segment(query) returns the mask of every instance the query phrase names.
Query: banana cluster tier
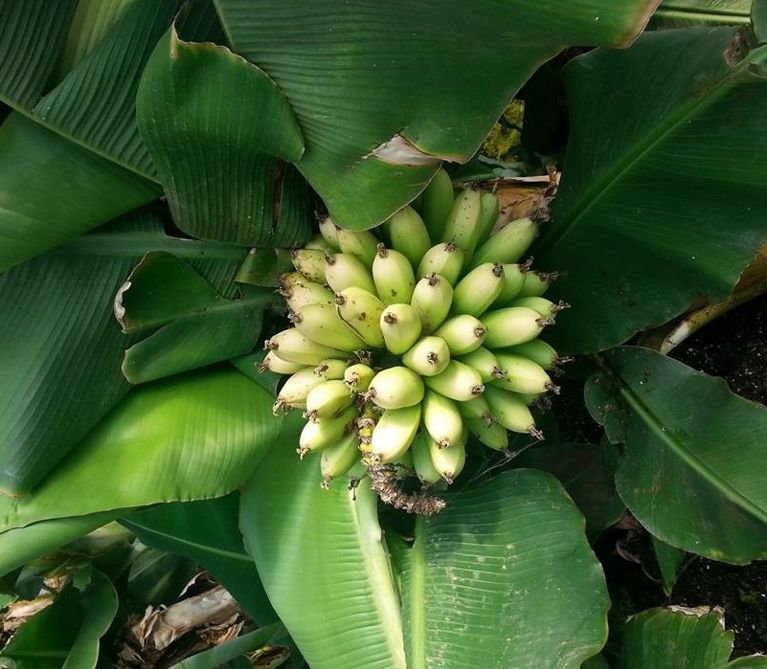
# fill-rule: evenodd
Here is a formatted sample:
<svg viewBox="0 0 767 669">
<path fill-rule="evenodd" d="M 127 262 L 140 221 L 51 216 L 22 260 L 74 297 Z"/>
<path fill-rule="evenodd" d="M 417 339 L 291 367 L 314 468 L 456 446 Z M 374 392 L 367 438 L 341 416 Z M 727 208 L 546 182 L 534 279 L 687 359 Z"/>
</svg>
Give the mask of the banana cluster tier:
<svg viewBox="0 0 767 669">
<path fill-rule="evenodd" d="M 269 338 L 262 369 L 289 375 L 279 393 L 274 411 L 299 407 L 308 419 L 300 437 L 299 454 L 318 452 L 324 485 L 362 461 L 368 468 L 397 463 L 417 476 L 424 486 L 453 481 L 465 465 L 467 440 L 472 437 L 494 450 L 508 447 L 508 430 L 543 438 L 528 407 L 546 393 L 557 390 L 548 374 L 560 361 L 554 348 L 538 338 L 563 306 L 542 297 L 552 277 L 534 272 L 527 263 L 518 263 L 537 234 L 537 224 L 527 217 L 500 225 L 497 195 L 468 188 L 455 195 L 448 175 L 440 170 L 415 207 L 404 207 L 382 226 L 380 238 L 372 232 L 340 229 L 329 218 L 320 223 L 320 234 L 305 247 L 291 254 L 296 271 L 281 275 L 280 286 L 293 326 Z"/>
</svg>

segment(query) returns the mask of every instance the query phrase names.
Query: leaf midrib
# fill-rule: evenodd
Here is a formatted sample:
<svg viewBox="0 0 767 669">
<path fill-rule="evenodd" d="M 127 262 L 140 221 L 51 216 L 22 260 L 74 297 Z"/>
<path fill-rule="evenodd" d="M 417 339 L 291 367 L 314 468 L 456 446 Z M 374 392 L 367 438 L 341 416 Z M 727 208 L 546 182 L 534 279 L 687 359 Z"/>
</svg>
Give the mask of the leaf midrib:
<svg viewBox="0 0 767 669">
<path fill-rule="evenodd" d="M 247 247 L 202 242 L 198 240 L 175 238 L 156 233 L 145 232 L 125 232 L 127 233 L 87 234 L 63 244 L 56 249 L 56 253 L 69 253 L 73 254 L 86 253 L 90 255 L 123 256 L 134 257 L 143 255 L 150 250 L 170 250 L 178 257 L 214 259 L 234 259 L 247 254 Z"/>
<path fill-rule="evenodd" d="M 620 394 L 630 407 L 649 428 L 658 439 L 667 446 L 668 450 L 673 453 L 701 477 L 716 489 L 721 491 L 725 497 L 761 522 L 767 525 L 767 512 L 758 507 L 726 481 L 707 465 L 689 453 L 682 443 L 672 435 L 670 429 L 657 417 L 646 403 L 612 370 L 613 375 L 621 379 Z"/>
</svg>

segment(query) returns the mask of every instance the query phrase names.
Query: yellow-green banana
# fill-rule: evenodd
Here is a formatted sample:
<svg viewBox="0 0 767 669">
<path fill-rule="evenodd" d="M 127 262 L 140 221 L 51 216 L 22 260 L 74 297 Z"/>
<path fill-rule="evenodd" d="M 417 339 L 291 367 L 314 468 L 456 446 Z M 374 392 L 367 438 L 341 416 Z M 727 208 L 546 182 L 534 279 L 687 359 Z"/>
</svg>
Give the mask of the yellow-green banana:
<svg viewBox="0 0 767 669">
<path fill-rule="evenodd" d="M 386 308 L 381 316 L 379 323 L 388 351 L 396 355 L 401 355 L 412 347 L 421 335 L 422 327 L 419 315 L 415 308 L 408 304 L 392 304 Z"/>
<path fill-rule="evenodd" d="M 337 417 L 316 419 L 316 421 L 308 420 L 299 437 L 299 445 L 298 452 L 301 457 L 310 452 L 318 451 L 337 443 L 349 431 L 353 428 L 357 415 L 356 407 L 349 407 Z"/>
<path fill-rule="evenodd" d="M 447 483 L 451 484 L 464 468 L 466 457 L 465 448 L 465 444 L 468 434 L 467 428 L 465 434 L 459 442 L 446 448 L 439 447 L 441 446 L 433 441 L 428 442 L 433 466 Z"/>
<path fill-rule="evenodd" d="M 338 253 L 326 256 L 325 261 L 325 270 L 326 282 L 334 292 L 338 293 L 347 288 L 353 286 L 361 288 L 375 294 L 375 284 L 368 268 L 357 258 L 349 254 Z"/>
<path fill-rule="evenodd" d="M 415 279 L 412 266 L 406 256 L 393 249 L 387 249 L 383 244 L 379 244 L 378 249 L 372 264 L 372 272 L 377 294 L 384 304 L 390 304 L 409 303 L 415 286 Z"/>
<path fill-rule="evenodd" d="M 522 218 L 510 222 L 490 237 L 477 249 L 471 260 L 471 266 L 475 267 L 485 262 L 515 263 L 520 259 L 537 235 L 538 227 L 530 218 Z"/>
<path fill-rule="evenodd" d="M 341 319 L 349 325 L 369 347 L 380 348 L 384 346 L 384 341 L 379 322 L 384 309 L 384 304 L 373 294 L 361 288 L 351 286 L 336 294 L 337 312 Z"/>
<path fill-rule="evenodd" d="M 370 231 L 356 231 L 339 228 L 337 231 L 338 244 L 342 253 L 352 255 L 356 257 L 368 267 L 372 265 L 373 260 L 375 256 L 378 240 Z"/>
<path fill-rule="evenodd" d="M 442 372 L 447 366 L 450 360 L 450 352 L 446 341 L 440 337 L 434 336 L 428 336 L 421 339 L 411 348 L 402 355 L 402 363 L 422 376 L 433 376 Z"/>
<path fill-rule="evenodd" d="M 557 313 L 569 307 L 569 304 L 563 302 L 555 303 L 543 297 L 537 296 L 527 296 L 523 297 L 519 297 L 512 301 L 511 306 L 520 306 L 530 308 L 538 312 L 547 324 L 551 324 Z"/>
<path fill-rule="evenodd" d="M 324 238 L 321 234 L 317 234 L 312 237 L 312 239 L 304 245 L 304 248 L 312 250 L 318 250 L 323 251 L 325 255 L 333 253 L 337 250 L 337 247 L 331 246 Z"/>
<path fill-rule="evenodd" d="M 524 284 L 520 290 L 519 297 L 536 296 L 541 296 L 547 291 L 550 286 L 559 276 L 557 273 L 551 273 L 549 274 L 537 272 L 528 272 L 525 276 Z"/>
<path fill-rule="evenodd" d="M 322 236 L 327 244 L 335 251 L 341 250 L 338 241 L 338 228 L 330 217 L 325 217 L 319 224 L 320 235 Z"/>
<path fill-rule="evenodd" d="M 503 265 L 504 270 L 503 283 L 502 288 L 494 303 L 495 306 L 507 306 L 517 297 L 521 290 L 529 273 L 529 265 L 525 264 L 518 264 L 508 263 Z"/>
<path fill-rule="evenodd" d="M 334 301 L 334 294 L 325 286 L 310 280 L 298 272 L 290 272 L 281 275 L 279 279 L 279 287 L 278 291 L 285 300 L 288 306 L 291 310 L 295 311 L 307 304 L 319 302 L 324 302 L 329 304 Z"/>
<path fill-rule="evenodd" d="M 492 349 L 514 346 L 531 340 L 537 337 L 541 332 L 546 323 L 538 312 L 528 307 L 507 307 L 485 313 L 481 320 L 487 331 L 485 346 Z"/>
<path fill-rule="evenodd" d="M 323 487 L 327 487 L 332 479 L 342 476 L 348 472 L 359 458 L 358 437 L 356 430 L 352 430 L 346 435 L 344 435 L 338 443 L 333 444 L 322 450 L 320 464 L 321 473 L 323 481 Z"/>
<path fill-rule="evenodd" d="M 421 259 L 431 246 L 432 242 L 425 224 L 418 212 L 410 206 L 406 206 L 393 215 L 385 225 L 393 248 L 407 257 L 413 267 L 417 267 Z"/>
<path fill-rule="evenodd" d="M 483 393 L 484 387 L 482 380 L 478 372 L 469 366 L 455 360 L 451 360 L 446 369 L 440 374 L 430 377 L 425 377 L 424 381 L 429 388 L 451 399 L 458 401 L 465 401 Z"/>
<path fill-rule="evenodd" d="M 463 420 L 456 403 L 439 393 L 429 390 L 424 395 L 423 408 L 423 422 L 426 430 L 433 440 L 437 442 L 443 448 L 455 445 L 460 441 L 463 431 Z"/>
<path fill-rule="evenodd" d="M 481 197 L 481 214 L 479 226 L 479 232 L 478 239 L 481 241 L 487 239 L 494 227 L 500 214 L 500 209 L 498 197 L 495 193 L 487 192 L 482 192 Z"/>
<path fill-rule="evenodd" d="M 481 443 L 495 450 L 502 450 L 508 448 L 509 442 L 506 428 L 494 420 L 486 420 L 482 418 L 467 418 L 466 423 L 471 433 L 474 434 Z"/>
<path fill-rule="evenodd" d="M 483 263 L 469 272 L 455 285 L 453 297 L 452 312 L 456 314 L 468 314 L 474 316 L 479 316 L 487 310 L 498 298 L 504 285 L 504 266 L 498 263 Z"/>
<path fill-rule="evenodd" d="M 274 414 L 282 409 L 295 408 L 304 408 L 306 403 L 307 396 L 312 389 L 326 380 L 315 374 L 313 368 L 304 368 L 294 373 L 288 377 L 279 392 L 273 407 Z"/>
<path fill-rule="evenodd" d="M 480 231 L 481 205 L 481 196 L 480 191 L 471 187 L 467 187 L 457 195 L 445 225 L 441 238 L 444 242 L 454 242 L 463 252 L 468 259 L 473 253 L 479 237 Z"/>
<path fill-rule="evenodd" d="M 459 356 L 464 355 L 481 347 L 487 335 L 487 329 L 480 320 L 473 316 L 466 314 L 462 314 L 448 319 L 434 333 L 445 340 L 452 356 Z"/>
<path fill-rule="evenodd" d="M 421 210 L 432 240 L 441 238 L 444 227 L 453 205 L 454 197 L 452 181 L 446 171 L 440 167 L 422 194 Z"/>
<path fill-rule="evenodd" d="M 304 248 L 291 250 L 291 261 L 295 269 L 303 276 L 311 281 L 321 284 L 325 284 L 325 259 L 326 253 L 321 250 L 308 249 Z"/>
<path fill-rule="evenodd" d="M 314 369 L 315 374 L 327 380 L 332 380 L 343 379 L 346 370 L 349 364 L 348 359 L 324 359 Z"/>
<path fill-rule="evenodd" d="M 348 387 L 354 392 L 361 393 L 367 391 L 371 382 L 375 375 L 375 371 L 369 366 L 363 363 L 356 363 L 346 368 L 343 378 Z"/>
<path fill-rule="evenodd" d="M 361 350 L 366 347 L 365 342 L 338 316 L 335 305 L 323 303 L 314 303 L 305 305 L 291 315 L 291 319 L 299 332 L 309 339 L 316 342 L 331 342 L 340 349 L 348 351 Z"/>
<path fill-rule="evenodd" d="M 416 274 L 418 279 L 436 274 L 445 278 L 451 285 L 455 284 L 459 277 L 464 263 L 464 255 L 462 250 L 453 242 L 447 242 L 438 244 L 429 249 L 420 261 Z"/>
<path fill-rule="evenodd" d="M 316 365 L 328 358 L 342 359 L 347 357 L 347 353 L 338 349 L 315 342 L 305 337 L 295 328 L 289 328 L 274 335 L 265 342 L 265 349 L 273 351 L 281 360 L 306 365 Z"/>
<path fill-rule="evenodd" d="M 410 448 L 412 454 L 414 470 L 421 483 L 425 486 L 429 486 L 434 484 L 441 480 L 441 476 L 432 463 L 429 442 L 433 441 L 428 433 L 421 429 L 417 433 Z"/>
<path fill-rule="evenodd" d="M 324 381 L 313 387 L 307 395 L 305 407 L 308 417 L 313 420 L 334 417 L 353 403 L 353 396 L 348 387 L 342 379 Z"/>
<path fill-rule="evenodd" d="M 505 375 L 491 382 L 494 385 L 516 393 L 529 394 L 539 394 L 550 390 L 555 391 L 557 390 L 550 377 L 540 365 L 526 357 L 498 352 L 496 358 Z"/>
<path fill-rule="evenodd" d="M 421 412 L 421 405 L 418 403 L 409 407 L 397 409 L 388 409 L 384 411 L 373 430 L 370 445 L 370 452 L 378 457 L 381 463 L 388 463 L 393 462 L 401 458 L 411 445 L 420 424 Z"/>
<path fill-rule="evenodd" d="M 367 397 L 373 401 L 376 405 L 384 409 L 399 409 L 420 404 L 424 394 L 424 385 L 421 377 L 411 370 L 403 366 L 397 366 L 382 370 L 375 375 L 371 382 L 367 392 Z"/>
<path fill-rule="evenodd" d="M 481 347 L 473 351 L 458 358 L 459 361 L 475 369 L 479 374 L 484 383 L 498 377 L 501 373 L 495 354 L 486 348 Z"/>
<path fill-rule="evenodd" d="M 494 417 L 503 427 L 513 432 L 520 433 L 539 434 L 533 417 L 524 401 L 518 396 L 512 392 L 489 386 L 486 391 L 485 395 Z"/>
<path fill-rule="evenodd" d="M 258 369 L 263 372 L 270 372 L 283 375 L 287 375 L 292 374 L 302 369 L 306 365 L 285 361 L 278 357 L 274 351 L 268 351 L 262 362 L 257 365 Z"/>
<path fill-rule="evenodd" d="M 539 365 L 545 370 L 551 370 L 561 361 L 555 349 L 549 344 L 539 339 L 533 340 L 507 349 L 503 352 L 525 357 L 533 361 Z"/>
</svg>

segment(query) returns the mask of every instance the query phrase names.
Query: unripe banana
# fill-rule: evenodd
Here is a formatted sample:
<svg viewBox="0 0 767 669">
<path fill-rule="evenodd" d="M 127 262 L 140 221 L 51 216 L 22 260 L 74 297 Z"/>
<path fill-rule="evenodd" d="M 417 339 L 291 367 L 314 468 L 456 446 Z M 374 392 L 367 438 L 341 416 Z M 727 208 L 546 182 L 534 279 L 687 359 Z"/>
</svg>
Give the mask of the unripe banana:
<svg viewBox="0 0 767 669">
<path fill-rule="evenodd" d="M 453 295 L 453 288 L 446 278 L 437 274 L 432 274 L 419 280 L 414 289 L 411 304 L 417 313 L 424 332 L 430 333 L 440 326 L 450 311 Z"/>
<path fill-rule="evenodd" d="M 416 435 L 410 448 L 413 460 L 413 465 L 416 475 L 424 486 L 433 485 L 442 479 L 441 475 L 434 467 L 432 462 L 429 443 L 433 439 L 423 430 L 419 430 Z"/>
<path fill-rule="evenodd" d="M 342 253 L 352 255 L 356 257 L 368 267 L 370 267 L 376 254 L 378 239 L 369 231 L 357 231 L 338 228 L 337 233 L 338 244 Z"/>
<path fill-rule="evenodd" d="M 452 312 L 458 314 L 468 314 L 474 316 L 479 316 L 487 310 L 497 299 L 504 285 L 504 266 L 498 263 L 483 263 L 464 276 L 454 288 Z"/>
<path fill-rule="evenodd" d="M 305 367 L 305 365 L 286 361 L 278 357 L 274 351 L 269 351 L 264 358 L 262 362 L 257 365 L 260 372 L 270 372 L 283 375 L 287 375 L 295 373 Z"/>
<path fill-rule="evenodd" d="M 330 217 L 325 217 L 319 224 L 320 233 L 328 245 L 335 251 L 340 250 L 338 239 L 338 228 Z"/>
<path fill-rule="evenodd" d="M 525 403 L 515 394 L 502 389 L 489 386 L 486 390 L 485 396 L 492 411 L 493 416 L 500 425 L 513 432 L 533 434 L 537 432 L 534 419 Z"/>
<path fill-rule="evenodd" d="M 464 355 L 481 347 L 487 335 L 487 329 L 480 320 L 473 316 L 466 314 L 462 314 L 450 318 L 439 327 L 435 334 L 446 341 L 451 355 L 456 356 Z"/>
<path fill-rule="evenodd" d="M 307 304 L 322 302 L 330 304 L 334 301 L 334 294 L 325 286 L 310 280 L 298 272 L 290 272 L 281 275 L 279 279 L 279 287 L 278 291 L 285 300 L 288 306 L 292 311 L 296 311 Z"/>
<path fill-rule="evenodd" d="M 549 344 L 539 339 L 534 340 L 506 349 L 505 353 L 522 356 L 531 360 L 538 364 L 545 370 L 551 370 L 559 363 L 560 359 L 555 349 Z"/>
<path fill-rule="evenodd" d="M 418 266 L 417 275 L 418 279 L 435 274 L 443 276 L 451 285 L 455 284 L 459 277 L 464 263 L 464 255 L 462 250 L 453 242 L 441 243 L 431 248 L 425 253 Z"/>
<path fill-rule="evenodd" d="M 330 245 L 321 234 L 317 234 L 312 237 L 312 239 L 304 245 L 304 248 L 312 250 L 318 250 L 323 251 L 325 255 L 336 252 L 337 248 Z"/>
<path fill-rule="evenodd" d="M 395 250 L 386 248 L 383 244 L 379 244 L 378 249 L 372 264 L 372 273 L 377 293 L 384 304 L 390 304 L 409 303 L 415 286 L 415 279 L 412 266 L 406 256 Z"/>
<path fill-rule="evenodd" d="M 384 309 L 384 304 L 373 294 L 361 288 L 351 286 L 338 293 L 335 300 L 339 317 L 350 326 L 366 345 L 375 348 L 380 348 L 384 346 L 384 341 L 379 322 Z"/>
<path fill-rule="evenodd" d="M 506 375 L 491 382 L 494 385 L 516 393 L 529 394 L 536 394 L 557 389 L 546 372 L 541 366 L 525 357 L 498 352 L 497 357 L 499 365 Z"/>
<path fill-rule="evenodd" d="M 291 314 L 291 319 L 299 332 L 309 339 L 316 342 L 331 342 L 343 350 L 350 351 L 365 349 L 366 345 L 364 341 L 338 316 L 335 305 L 323 303 L 306 304 L 296 312 Z"/>
<path fill-rule="evenodd" d="M 529 267 L 528 264 L 508 264 L 503 265 L 504 270 L 503 283 L 502 288 L 494 304 L 497 306 L 508 306 L 519 294 L 525 282 Z"/>
<path fill-rule="evenodd" d="M 318 451 L 337 443 L 354 425 L 357 415 L 357 407 L 350 406 L 337 417 L 319 419 L 315 421 L 309 420 L 305 425 L 300 435 L 298 453 L 302 457 L 309 452 Z"/>
<path fill-rule="evenodd" d="M 537 235 L 538 227 L 530 218 L 522 218 L 510 222 L 489 238 L 482 245 L 475 253 L 471 260 L 471 266 L 475 267 L 485 262 L 515 263 L 523 255 Z"/>
<path fill-rule="evenodd" d="M 519 297 L 536 296 L 541 296 L 547 291 L 550 286 L 560 275 L 556 273 L 549 274 L 536 272 L 528 272 L 525 276 L 524 284 L 520 290 Z"/>
<path fill-rule="evenodd" d="M 423 421 L 425 429 L 434 441 L 444 448 L 455 445 L 460 441 L 463 430 L 463 420 L 456 403 L 439 393 L 430 390 L 425 393 L 423 404 Z"/>
<path fill-rule="evenodd" d="M 311 420 L 334 417 L 353 403 L 353 396 L 348 386 L 341 380 L 329 380 L 314 386 L 307 395 L 305 404 L 306 412 Z"/>
<path fill-rule="evenodd" d="M 357 363 L 346 368 L 343 378 L 348 387 L 354 392 L 361 393 L 367 391 L 371 382 L 375 375 L 375 371 L 369 366 L 363 363 Z"/>
<path fill-rule="evenodd" d="M 499 367 L 497 359 L 494 353 L 483 347 L 481 347 L 473 351 L 458 358 L 459 361 L 475 369 L 479 374 L 483 382 L 489 381 L 503 374 Z"/>
<path fill-rule="evenodd" d="M 495 450 L 503 450 L 507 448 L 509 444 L 508 435 L 506 428 L 494 420 L 487 420 L 481 418 L 469 418 L 465 421 L 470 432 L 475 435 L 481 443 Z"/>
<path fill-rule="evenodd" d="M 323 480 L 323 487 L 327 488 L 331 480 L 347 473 L 359 458 L 358 441 L 358 435 L 356 430 L 352 430 L 337 443 L 333 444 L 322 450 L 320 464 L 321 473 Z"/>
<path fill-rule="evenodd" d="M 347 288 L 353 286 L 361 288 L 375 295 L 375 284 L 368 268 L 358 259 L 352 255 L 340 253 L 326 256 L 325 260 L 326 264 L 325 269 L 326 282 L 334 292 L 338 293 Z"/>
<path fill-rule="evenodd" d="M 480 243 L 490 235 L 500 214 L 500 208 L 497 193 L 481 192 L 481 213 L 479 227 L 479 233 L 478 237 Z"/>
<path fill-rule="evenodd" d="M 303 276 L 311 281 L 321 284 L 325 284 L 325 252 L 321 250 L 308 249 L 304 248 L 291 250 L 291 261 L 295 269 Z"/>
<path fill-rule="evenodd" d="M 433 376 L 442 372 L 447 366 L 450 360 L 450 352 L 446 341 L 440 337 L 428 336 L 419 341 L 410 349 L 403 354 L 402 359 L 403 364 L 422 376 Z"/>
<path fill-rule="evenodd" d="M 381 316 L 379 323 L 388 351 L 396 355 L 401 355 L 413 346 L 420 337 L 422 328 L 418 313 L 410 304 L 392 304 L 387 307 Z"/>
<path fill-rule="evenodd" d="M 412 443 L 410 448 L 404 452 L 402 456 L 395 461 L 394 463 L 398 469 L 407 470 L 408 474 L 413 472 L 413 460 L 411 451 L 412 447 Z"/>
<path fill-rule="evenodd" d="M 450 177 L 444 169 L 439 168 L 422 194 L 421 210 L 432 240 L 441 238 L 445 225 L 453 205 L 454 200 L 453 185 Z"/>
<path fill-rule="evenodd" d="M 424 385 L 421 377 L 411 370 L 402 366 L 398 366 L 385 369 L 377 373 L 371 382 L 367 392 L 367 397 L 380 407 L 386 409 L 399 409 L 420 404 L 424 395 Z"/>
<path fill-rule="evenodd" d="M 344 359 L 325 359 L 318 364 L 314 369 L 314 373 L 326 380 L 332 380 L 343 379 L 347 368 L 349 364 L 348 360 Z"/>
<path fill-rule="evenodd" d="M 282 360 L 304 365 L 316 365 L 328 358 L 342 359 L 347 356 L 347 352 L 309 340 L 295 328 L 289 328 L 274 335 L 265 342 L 265 349 L 273 351 Z"/>
<path fill-rule="evenodd" d="M 569 307 L 569 304 L 563 302 L 555 303 L 545 298 L 537 296 L 528 296 L 524 297 L 519 297 L 512 301 L 511 306 L 519 306 L 531 308 L 540 314 L 546 324 L 552 324 L 557 313 Z"/>
<path fill-rule="evenodd" d="M 466 457 L 465 448 L 465 443 L 468 436 L 468 430 L 465 430 L 465 434 L 459 442 L 447 448 L 441 448 L 436 442 L 430 441 L 429 448 L 433 466 L 439 472 L 441 476 L 448 484 L 452 484 L 455 479 L 463 469 Z"/>
<path fill-rule="evenodd" d="M 460 413 L 464 418 L 481 418 L 486 419 L 492 414 L 487 401 L 482 394 L 468 401 L 458 403 L 457 405 Z"/>
<path fill-rule="evenodd" d="M 481 196 L 480 191 L 468 186 L 457 195 L 445 225 L 445 229 L 442 234 L 441 239 L 446 242 L 454 242 L 464 253 L 465 257 L 469 258 L 473 253 L 479 238 L 481 211 Z"/>
<path fill-rule="evenodd" d="M 325 379 L 315 374 L 313 368 L 304 368 L 288 377 L 277 396 L 276 402 L 274 403 L 273 410 L 275 414 L 280 410 L 290 408 L 301 408 L 305 407 L 306 400 L 309 393 L 312 389 L 325 381 Z"/>
<path fill-rule="evenodd" d="M 527 307 L 508 307 L 485 313 L 481 319 L 488 332 L 485 341 L 485 346 L 491 349 L 502 348 L 519 344 L 532 340 L 540 334 L 545 324 L 544 320 L 538 312 Z"/>
<path fill-rule="evenodd" d="M 418 212 L 410 206 L 406 206 L 394 214 L 388 221 L 386 226 L 390 241 L 393 248 L 407 257 L 413 268 L 417 267 L 421 259 L 431 246 L 432 242 L 425 224 Z"/>
<path fill-rule="evenodd" d="M 445 371 L 438 375 L 431 377 L 425 377 L 424 381 L 429 388 L 449 398 L 460 402 L 469 400 L 478 395 L 482 394 L 484 387 L 482 380 L 478 372 L 469 366 L 452 359 Z"/>
<path fill-rule="evenodd" d="M 411 445 L 420 424 L 421 412 L 420 402 L 414 405 L 404 408 L 385 410 L 373 430 L 371 440 L 370 451 L 379 458 L 382 464 L 393 462 L 401 458 Z"/>
</svg>

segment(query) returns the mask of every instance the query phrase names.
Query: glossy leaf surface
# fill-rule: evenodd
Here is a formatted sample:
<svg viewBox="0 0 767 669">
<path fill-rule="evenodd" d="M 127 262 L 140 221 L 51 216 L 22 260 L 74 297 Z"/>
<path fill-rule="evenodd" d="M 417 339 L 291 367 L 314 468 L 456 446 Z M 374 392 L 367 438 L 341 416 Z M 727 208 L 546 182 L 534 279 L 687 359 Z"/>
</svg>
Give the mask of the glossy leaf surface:
<svg viewBox="0 0 767 669">
<path fill-rule="evenodd" d="M 604 425 L 610 440 L 625 444 L 625 454 L 619 463 L 616 474 L 616 489 L 634 516 L 656 537 L 678 548 L 714 559 L 739 564 L 767 556 L 767 491 L 764 486 L 765 468 L 763 435 L 767 429 L 767 408 L 733 395 L 722 379 L 710 377 L 648 349 L 623 347 L 604 354 L 604 371 L 587 382 L 586 401 L 592 416 Z"/>
<path fill-rule="evenodd" d="M 572 134 L 564 167 L 562 185 L 542 240 L 532 249 L 540 268 L 567 272 L 567 278 L 554 285 L 552 296 L 565 299 L 573 308 L 561 313 L 550 338 L 558 350 L 592 352 L 621 343 L 638 331 L 666 321 L 701 299 L 718 300 L 727 297 L 741 272 L 766 237 L 761 213 L 767 205 L 767 135 L 762 131 L 767 123 L 767 48 L 760 47 L 745 55 L 732 45 L 736 33 L 732 28 L 700 29 L 646 33 L 626 51 L 597 50 L 576 59 L 567 66 L 565 78 L 571 105 Z"/>
<path fill-rule="evenodd" d="M 651 23 L 652 27 L 675 28 L 684 28 L 699 25 L 740 25 L 748 23 L 752 3 L 751 0 L 664 0 L 654 15 Z"/>
</svg>

